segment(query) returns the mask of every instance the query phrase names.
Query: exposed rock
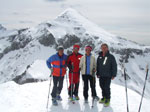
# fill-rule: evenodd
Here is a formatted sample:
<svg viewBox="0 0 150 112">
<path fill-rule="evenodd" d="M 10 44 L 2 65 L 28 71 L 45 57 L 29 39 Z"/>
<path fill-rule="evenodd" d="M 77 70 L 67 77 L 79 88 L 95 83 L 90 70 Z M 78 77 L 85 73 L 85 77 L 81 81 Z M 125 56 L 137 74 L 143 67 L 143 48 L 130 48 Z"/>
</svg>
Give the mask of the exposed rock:
<svg viewBox="0 0 150 112">
<path fill-rule="evenodd" d="M 80 43 L 81 48 L 84 49 L 86 47 L 84 46 L 90 45 L 92 48 L 93 50 L 95 47 L 95 46 L 94 42 L 92 38 L 88 38 L 90 39 L 85 39 L 82 41 Z"/>
<path fill-rule="evenodd" d="M 66 35 L 62 38 L 58 40 L 58 44 L 63 46 L 65 49 L 70 47 L 74 45 L 75 44 L 80 42 L 80 38 L 75 35 L 67 35 L 69 34 Z"/>
<path fill-rule="evenodd" d="M 30 77 L 28 75 L 26 71 L 30 68 L 30 65 L 28 65 L 26 69 L 21 75 L 17 76 L 14 78 L 12 80 L 19 84 L 33 83 L 34 82 L 45 81 L 45 79 L 38 79 Z"/>
<path fill-rule="evenodd" d="M 39 39 L 39 41 L 42 45 L 47 46 L 51 46 L 55 44 L 56 44 L 56 42 L 54 37 L 51 33 L 49 34 L 43 34 Z"/>
<path fill-rule="evenodd" d="M 22 29 L 18 30 L 18 34 L 20 34 L 25 31 L 29 29 L 27 28 Z"/>
</svg>

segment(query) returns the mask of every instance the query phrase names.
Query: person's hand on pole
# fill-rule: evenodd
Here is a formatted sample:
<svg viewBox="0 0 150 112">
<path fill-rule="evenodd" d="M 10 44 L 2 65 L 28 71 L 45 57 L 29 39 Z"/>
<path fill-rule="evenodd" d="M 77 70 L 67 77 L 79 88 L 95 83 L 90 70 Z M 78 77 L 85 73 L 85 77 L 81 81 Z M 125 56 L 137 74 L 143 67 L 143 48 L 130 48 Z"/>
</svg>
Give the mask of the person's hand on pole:
<svg viewBox="0 0 150 112">
<path fill-rule="evenodd" d="M 113 80 L 116 78 L 114 77 L 110 78 Z"/>
<path fill-rule="evenodd" d="M 50 76 L 51 77 L 53 72 L 53 68 L 50 68 L 51 73 Z"/>
</svg>

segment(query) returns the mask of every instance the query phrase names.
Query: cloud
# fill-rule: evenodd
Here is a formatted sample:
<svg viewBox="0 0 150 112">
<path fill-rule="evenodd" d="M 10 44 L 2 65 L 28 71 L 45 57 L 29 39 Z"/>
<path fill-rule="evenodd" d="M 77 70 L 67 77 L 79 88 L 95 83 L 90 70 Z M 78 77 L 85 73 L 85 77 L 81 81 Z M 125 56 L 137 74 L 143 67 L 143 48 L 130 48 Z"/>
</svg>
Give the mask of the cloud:
<svg viewBox="0 0 150 112">
<path fill-rule="evenodd" d="M 18 22 L 23 24 L 26 23 L 33 23 L 33 21 L 20 21 Z"/>
<path fill-rule="evenodd" d="M 45 0 L 51 2 L 57 2 L 64 1 L 66 0 Z"/>
</svg>

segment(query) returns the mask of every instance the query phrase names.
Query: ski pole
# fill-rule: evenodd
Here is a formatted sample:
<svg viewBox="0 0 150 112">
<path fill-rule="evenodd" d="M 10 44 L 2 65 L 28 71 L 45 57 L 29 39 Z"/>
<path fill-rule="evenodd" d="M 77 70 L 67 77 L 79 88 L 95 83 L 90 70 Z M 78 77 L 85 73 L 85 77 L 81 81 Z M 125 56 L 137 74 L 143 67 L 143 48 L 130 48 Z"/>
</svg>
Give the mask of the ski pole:
<svg viewBox="0 0 150 112">
<path fill-rule="evenodd" d="M 127 85 L 127 76 L 125 67 L 123 65 L 124 69 L 124 75 L 125 85 L 126 97 L 126 102 L 127 108 L 127 112 L 129 112 L 128 100 L 128 96 Z"/>
<path fill-rule="evenodd" d="M 50 81 L 49 86 L 48 97 L 47 102 L 47 106 L 46 107 L 48 112 L 49 99 L 50 90 L 51 86 L 52 74 L 51 72 L 50 77 Z"/>
<path fill-rule="evenodd" d="M 66 73 L 66 79 L 67 87 L 67 91 L 69 91 L 68 88 L 68 78 Z"/>
<path fill-rule="evenodd" d="M 71 83 L 71 96 L 73 99 L 73 73 L 74 67 L 72 62 L 72 70 Z"/>
<path fill-rule="evenodd" d="M 94 69 L 92 74 L 93 82 L 93 87 L 94 89 L 95 78 L 95 74 Z M 94 105 L 95 96 L 93 96 L 92 103 L 92 107 L 93 109 Z"/>
<path fill-rule="evenodd" d="M 146 75 L 144 85 L 142 94 L 140 103 L 138 112 L 140 112 L 141 108 L 144 95 L 146 84 L 147 79 L 148 75 L 148 71 L 149 71 L 148 65 L 147 64 L 146 71 Z"/>
</svg>

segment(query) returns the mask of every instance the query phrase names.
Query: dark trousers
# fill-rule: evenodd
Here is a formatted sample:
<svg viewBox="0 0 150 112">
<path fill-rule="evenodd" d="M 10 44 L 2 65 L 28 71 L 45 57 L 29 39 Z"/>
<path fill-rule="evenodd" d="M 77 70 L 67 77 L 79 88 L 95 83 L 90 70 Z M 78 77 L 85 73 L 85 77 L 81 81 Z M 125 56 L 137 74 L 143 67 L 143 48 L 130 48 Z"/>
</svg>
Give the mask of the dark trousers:
<svg viewBox="0 0 150 112">
<path fill-rule="evenodd" d="M 101 89 L 102 89 L 102 94 L 103 98 L 110 99 L 111 98 L 110 93 L 111 95 L 110 90 L 111 78 L 107 77 L 100 77 L 99 81 Z"/>
<path fill-rule="evenodd" d="M 69 94 L 68 92 L 69 96 L 71 96 L 72 98 L 73 95 L 78 96 L 78 94 L 79 82 L 78 83 L 72 84 L 69 86 Z"/>
<path fill-rule="evenodd" d="M 96 85 L 95 84 L 96 82 L 95 77 L 94 77 L 90 75 L 82 75 L 83 82 L 84 84 L 83 91 L 83 95 L 85 99 L 88 99 L 88 88 L 89 90 L 88 82 L 90 82 L 90 89 L 91 87 L 92 97 L 98 96 L 97 95 L 95 87 Z"/>
<path fill-rule="evenodd" d="M 57 94 L 60 94 L 63 87 L 63 84 L 64 76 L 62 77 L 53 76 L 53 89 L 51 94 L 52 98 L 55 98 Z"/>
</svg>

